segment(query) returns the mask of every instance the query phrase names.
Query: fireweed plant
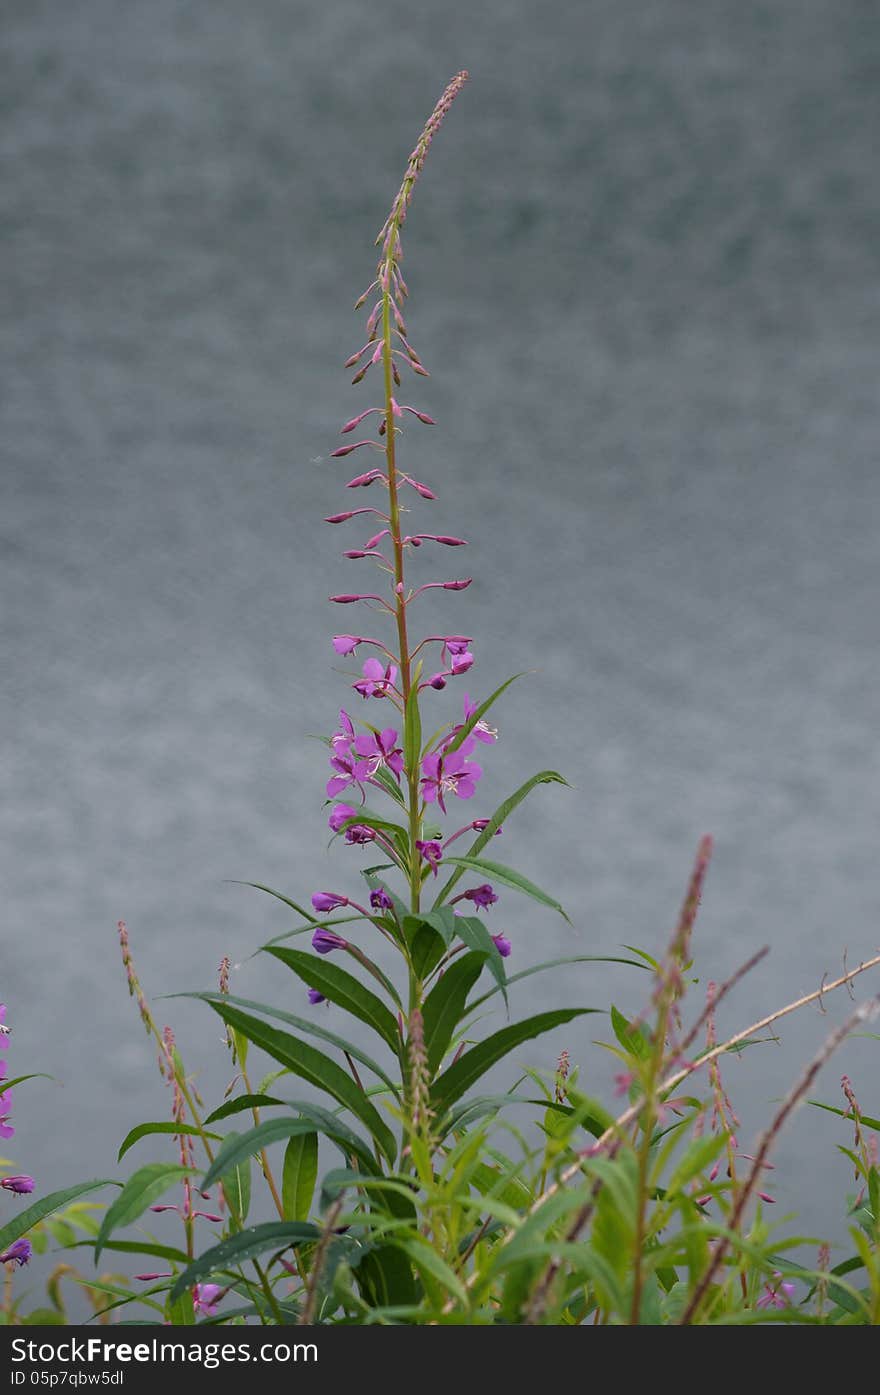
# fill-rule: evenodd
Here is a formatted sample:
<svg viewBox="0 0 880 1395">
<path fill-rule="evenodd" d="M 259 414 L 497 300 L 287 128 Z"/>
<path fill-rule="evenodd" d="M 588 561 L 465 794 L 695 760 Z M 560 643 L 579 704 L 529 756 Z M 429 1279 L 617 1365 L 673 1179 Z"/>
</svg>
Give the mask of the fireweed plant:
<svg viewBox="0 0 880 1395">
<path fill-rule="evenodd" d="M 592 1007 L 553 1009 L 485 1031 L 484 1020 L 519 979 L 592 958 L 584 955 L 507 970 L 521 952 L 499 917 L 498 904 L 512 892 L 564 915 L 559 902 L 495 855 L 519 806 L 539 784 L 566 782 L 551 769 L 530 777 L 491 813 L 480 807 L 481 778 L 497 741 L 494 706 L 513 678 L 485 698 L 473 696 L 474 641 L 458 616 L 436 633 L 421 633 L 419 597 L 441 590 L 456 604 L 471 578 L 447 573 L 440 559 L 459 556 L 466 539 L 409 523 L 410 509 L 427 518 L 435 489 L 410 473 L 407 426 L 432 428 L 432 416 L 406 399 L 428 374 L 409 332 L 400 236 L 431 142 L 468 76 L 459 72 L 443 93 L 416 145 L 380 236 L 377 274 L 356 305 L 366 310 L 365 342 L 347 360 L 372 400 L 342 426 L 336 461 L 356 454 L 366 467 L 345 482 L 355 502 L 325 519 L 350 541 L 344 556 L 376 579 L 329 598 L 355 622 L 332 638 L 335 655 L 350 666 L 350 693 L 328 740 L 327 823 L 349 859 L 362 859 L 360 892 L 349 860 L 342 884 L 312 889 L 311 908 L 257 883 L 295 918 L 294 927 L 263 946 L 295 988 L 282 1008 L 231 994 L 229 959 L 222 960 L 217 990 L 195 995 L 221 1018 L 236 1071 L 222 1104 L 207 1113 L 168 1028 L 158 1025 L 137 978 L 124 922 L 118 932 L 126 976 L 170 1094 L 169 1119 L 138 1124 L 121 1143 L 119 1159 L 150 1136 L 169 1135 L 174 1157 L 141 1165 L 123 1182 L 98 1178 L 16 1210 L 0 1229 L 4 1321 L 67 1321 L 60 1277 L 84 1287 L 98 1321 L 191 1324 L 877 1324 L 880 1320 L 880 1186 L 875 1129 L 846 1076 L 840 1105 L 822 1105 L 845 1120 L 855 1189 L 847 1201 L 851 1251 L 833 1265 L 830 1245 L 787 1233 L 774 1223 L 773 1144 L 793 1110 L 808 1097 L 816 1074 L 847 1034 L 874 1015 L 875 1001 L 857 1008 L 801 1073 L 749 1153 L 723 1079 L 724 1057 L 760 1041 L 775 1021 L 845 986 L 880 960 L 879 955 L 722 1042 L 716 1038 L 716 1010 L 764 951 L 685 1011 L 693 984 L 691 938 L 712 848 L 704 838 L 669 946 L 659 959 L 636 949 L 625 959 L 651 982 L 640 1014 L 608 1013 L 619 1114 L 578 1088 L 577 1054 Z M 49 1306 L 25 1316 L 13 1286 L 35 1247 L 59 1246 L 137 1257 L 134 1277 L 59 1264 L 49 1281 Z M 486 1091 L 485 1075 L 531 1039 L 561 1027 L 568 1031 L 550 1076 L 521 1066 L 503 1091 Z M 0 1184 L 14 1209 L 34 1181 L 11 1172 Z M 264 1187 L 271 1220 L 249 1221 L 254 1182 Z M 150 1216 L 163 1211 L 177 1227 L 175 1244 L 151 1230 Z M 436 694 L 453 692 L 456 720 L 437 724 Z M 119 1189 L 105 1208 L 81 1197 L 108 1185 Z M 0 1100 L 0 1137 L 10 1136 L 8 1088 Z M 357 1042 L 341 1035 L 346 1016 L 357 1024 Z M 438 567 L 410 576 L 429 554 Z M 286 943 L 307 934 L 309 950 Z M 257 1051 L 272 1064 L 254 1072 Z"/>
</svg>

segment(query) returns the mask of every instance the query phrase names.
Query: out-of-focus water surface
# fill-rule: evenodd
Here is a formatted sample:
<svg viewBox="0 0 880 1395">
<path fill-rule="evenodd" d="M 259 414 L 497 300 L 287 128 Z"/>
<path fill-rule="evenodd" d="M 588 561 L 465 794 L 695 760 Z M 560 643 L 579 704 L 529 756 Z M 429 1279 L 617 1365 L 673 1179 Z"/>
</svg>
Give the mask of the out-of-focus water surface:
<svg viewBox="0 0 880 1395">
<path fill-rule="evenodd" d="M 258 880 L 302 900 L 322 887 L 354 892 L 359 853 L 326 844 L 324 736 L 351 695 L 328 637 L 365 624 L 326 602 L 367 575 L 337 554 L 363 537 L 319 522 L 342 506 L 347 461 L 328 461 L 340 422 L 370 402 L 340 366 L 362 339 L 350 307 L 374 270 L 373 243 L 422 122 L 449 76 L 466 65 L 473 76 L 432 150 L 405 229 L 412 338 L 433 373 L 406 392 L 441 425 L 406 430 L 405 462 L 441 496 L 412 513 L 422 527 L 465 534 L 471 590 L 423 605 L 423 622 L 474 635 L 477 662 L 460 687 L 433 698 L 438 723 L 524 669 L 496 712 L 501 735 L 467 818 L 486 815 L 514 785 L 544 766 L 564 771 L 574 788 L 542 786 L 513 817 L 492 851 L 559 895 L 574 927 L 506 891 L 490 917 L 514 942 L 511 970 L 562 953 L 616 954 L 625 942 L 659 953 L 675 920 L 700 834 L 711 831 L 717 847 L 697 925 L 694 1002 L 765 942 L 773 953 L 734 995 L 720 1025 L 735 1030 L 872 953 L 880 939 L 878 712 L 880 193 L 876 164 L 880 23 L 865 0 L 660 0 L 408 4 L 102 0 L 62 4 L 34 0 L 5 13 L 0 86 L 0 396 L 2 400 L 2 996 L 14 1030 L 9 1071 L 53 1074 L 16 1090 L 10 1157 L 46 1190 L 89 1176 L 122 1176 L 164 1145 L 115 1163 L 116 1148 L 134 1122 L 167 1117 L 170 1101 L 124 985 L 115 926 L 124 917 L 149 996 L 213 986 L 222 954 L 238 962 L 233 991 L 301 1004 L 301 994 L 251 952 L 292 924 L 282 906 L 230 879 Z M 798 1210 L 805 1233 L 844 1235 L 847 1127 L 807 1107 L 776 1150 L 775 1214 Z M 726 1066 L 747 1144 L 849 1002 L 843 994 L 779 1025 L 779 1038 Z M 518 1014 L 560 1003 L 639 1008 L 648 980 L 623 966 L 585 966 L 511 991 Z M 207 1008 L 158 1002 L 207 1098 L 216 1103 L 231 1070 Z M 591 1090 L 612 1097 L 600 1017 L 523 1049 L 500 1080 L 567 1047 Z M 877 1114 L 877 1041 L 856 1040 L 823 1072 L 813 1094 L 839 1104 L 838 1076 L 847 1068 L 867 1111 Z M 446 561 L 421 551 L 414 572 L 429 580 Z"/>
</svg>

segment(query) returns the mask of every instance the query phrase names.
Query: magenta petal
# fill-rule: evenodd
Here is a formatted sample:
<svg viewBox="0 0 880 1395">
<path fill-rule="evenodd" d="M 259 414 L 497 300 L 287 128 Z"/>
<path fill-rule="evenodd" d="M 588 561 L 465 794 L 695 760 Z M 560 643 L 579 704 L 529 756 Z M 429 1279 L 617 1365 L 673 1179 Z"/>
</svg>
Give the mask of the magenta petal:
<svg viewBox="0 0 880 1395">
<path fill-rule="evenodd" d="M 430 780 L 435 782 L 439 777 L 441 762 L 441 757 L 436 753 L 431 753 L 424 758 L 422 763 L 422 767 L 426 775 Z"/>
</svg>

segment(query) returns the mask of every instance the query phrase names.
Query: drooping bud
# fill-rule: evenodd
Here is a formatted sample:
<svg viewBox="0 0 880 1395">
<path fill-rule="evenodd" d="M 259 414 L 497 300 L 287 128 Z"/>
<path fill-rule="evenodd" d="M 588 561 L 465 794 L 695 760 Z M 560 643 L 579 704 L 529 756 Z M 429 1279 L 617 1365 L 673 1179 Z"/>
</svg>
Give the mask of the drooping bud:
<svg viewBox="0 0 880 1395">
<path fill-rule="evenodd" d="M 356 817 L 356 811 L 353 807 L 343 803 L 334 806 L 328 821 L 329 826 L 333 832 L 339 832 L 345 823 L 350 819 Z"/>
<path fill-rule="evenodd" d="M 384 472 L 378 469 L 373 469 L 365 473 L 356 477 L 347 483 L 347 488 L 363 487 L 367 487 L 377 479 L 381 479 L 387 482 Z"/>
<path fill-rule="evenodd" d="M 355 417 L 346 422 L 340 429 L 340 434 L 345 434 L 351 432 L 358 425 L 369 415 L 380 410 L 377 408 L 369 408 Z"/>
<path fill-rule="evenodd" d="M 438 497 L 428 486 L 408 476 L 402 476 L 405 482 L 415 489 L 418 494 L 425 499 L 434 500 Z"/>
<path fill-rule="evenodd" d="M 312 945 L 316 952 L 322 955 L 327 954 L 335 950 L 347 948 L 348 942 L 332 930 L 321 927 L 315 931 L 312 937 Z"/>
<path fill-rule="evenodd" d="M 359 448 L 367 446 L 374 448 L 378 448 L 377 443 L 369 439 L 365 439 L 360 441 L 340 447 L 330 453 L 331 458 L 339 458 L 347 456 Z"/>
<path fill-rule="evenodd" d="M 335 893 L 323 892 L 319 892 L 312 895 L 311 899 L 314 909 L 320 913 L 324 913 L 349 904 L 348 898 Z"/>
</svg>

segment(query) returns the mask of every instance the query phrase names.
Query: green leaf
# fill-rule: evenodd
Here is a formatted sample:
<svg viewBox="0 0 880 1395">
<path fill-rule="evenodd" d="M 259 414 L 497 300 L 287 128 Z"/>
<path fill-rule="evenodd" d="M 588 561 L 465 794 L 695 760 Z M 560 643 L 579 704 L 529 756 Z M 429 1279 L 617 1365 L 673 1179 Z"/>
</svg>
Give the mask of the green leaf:
<svg viewBox="0 0 880 1395">
<path fill-rule="evenodd" d="M 425 999 L 423 1010 L 424 1031 L 430 1075 L 434 1076 L 439 1069 L 465 1008 L 467 996 L 480 975 L 487 956 L 480 952 L 468 952 L 449 967 Z"/>
<path fill-rule="evenodd" d="M 421 912 L 417 915 L 406 914 L 403 921 L 403 928 L 408 943 L 412 944 L 421 927 L 428 926 L 441 936 L 446 947 L 450 946 L 457 935 L 458 919 L 451 907 L 446 906 L 427 912 Z"/>
<path fill-rule="evenodd" d="M 296 1221 L 307 1220 L 313 1199 L 318 1167 L 318 1134 L 313 1131 L 290 1139 L 285 1152 L 282 1177 L 282 1202 L 285 1219 Z"/>
<path fill-rule="evenodd" d="M 468 1304 L 468 1295 L 463 1283 L 432 1246 L 421 1239 L 395 1237 L 392 1243 L 406 1254 L 416 1269 L 422 1274 L 436 1279 L 448 1293 L 452 1294 L 464 1304 Z"/>
<path fill-rule="evenodd" d="M 571 1021 L 578 1016 L 594 1011 L 590 1009 L 558 1009 L 542 1013 L 503 1028 L 469 1050 L 436 1080 L 431 1092 L 432 1105 L 439 1112 L 444 1111 L 457 1100 L 487 1071 L 511 1051 L 523 1042 Z"/>
<path fill-rule="evenodd" d="M 240 1156 L 233 1156 L 235 1143 L 248 1135 L 240 1135 L 231 1131 L 224 1145 L 227 1155 L 223 1168 L 215 1173 L 215 1180 L 219 1180 L 229 1210 L 240 1226 L 246 1221 L 251 1201 L 251 1157 L 249 1151 Z M 216 1159 L 211 1170 L 216 1169 Z"/>
<path fill-rule="evenodd" d="M 231 995 L 225 995 L 212 991 L 174 995 L 193 998 L 203 1001 L 216 1008 L 217 1004 L 225 1001 L 236 1007 L 253 1009 L 330 1043 L 368 1067 L 397 1095 L 400 1087 L 375 1059 L 355 1044 L 319 1025 L 312 1019 L 302 1018 L 269 1005 Z"/>
<path fill-rule="evenodd" d="M 102 1248 L 106 1251 L 110 1251 L 129 1254 L 146 1255 L 172 1263 L 185 1265 L 188 1261 L 188 1257 L 185 1251 L 178 1248 L 145 1241 L 129 1241 L 107 1240 Z M 85 1239 L 76 1241 L 70 1248 L 93 1248 L 93 1241 Z"/>
<path fill-rule="evenodd" d="M 642 1028 L 633 1024 L 612 1004 L 610 1011 L 612 1028 L 617 1039 L 627 1053 L 639 1060 L 644 1060 L 650 1053 L 651 1048 Z"/>
<path fill-rule="evenodd" d="M 284 1221 L 267 1223 L 248 1227 L 206 1251 L 178 1276 L 170 1291 L 169 1297 L 173 1301 L 194 1284 L 210 1274 L 224 1271 L 270 1250 L 280 1251 L 306 1243 L 311 1243 L 320 1237 L 321 1231 L 310 1223 Z"/>
<path fill-rule="evenodd" d="M 485 828 L 474 841 L 467 853 L 467 858 L 476 858 L 479 853 L 491 841 L 498 829 L 515 809 L 539 783 L 559 783 L 568 787 L 568 782 L 555 771 L 541 771 L 527 781 L 496 809 Z M 439 892 L 434 903 L 435 908 L 440 905 L 447 899 L 449 893 L 464 873 L 464 867 L 458 867 Z M 453 861 L 447 857 L 446 861 Z"/>
<path fill-rule="evenodd" d="M 319 923 L 315 918 L 314 913 L 307 910 L 283 894 L 263 884 L 235 879 L 229 879 L 232 883 L 243 885 L 260 890 L 284 903 L 296 912 L 311 925 L 315 925 Z M 307 925 L 304 929 L 310 928 Z"/>
<path fill-rule="evenodd" d="M 95 1243 L 95 1258 L 96 1264 L 105 1242 L 115 1230 L 133 1222 L 173 1185 L 194 1174 L 198 1169 L 178 1164 L 169 1164 L 160 1162 L 147 1164 L 132 1175 L 124 1185 L 119 1195 L 107 1210 Z"/>
<path fill-rule="evenodd" d="M 571 924 L 568 916 L 559 902 L 516 871 L 501 864 L 469 856 L 462 857 L 448 856 L 443 861 L 454 864 L 463 869 L 471 870 L 496 882 L 509 886 L 528 896 L 532 899 L 557 911 Z"/>
<path fill-rule="evenodd" d="M 442 936 L 427 923 L 419 923 L 410 942 L 410 951 L 413 970 L 418 980 L 424 980 L 437 965 L 445 952 L 446 946 Z"/>
<path fill-rule="evenodd" d="M 334 1113 L 312 1102 L 300 1101 L 289 1101 L 287 1106 L 298 1111 L 302 1118 L 311 1120 L 318 1132 L 334 1142 L 348 1162 L 352 1153 L 356 1156 L 362 1167 L 371 1172 L 376 1170 L 376 1160 L 366 1143 Z"/>
<path fill-rule="evenodd" d="M 213 1123 L 236 1113 L 269 1106 L 282 1105 L 286 1102 L 263 1093 L 241 1095 L 227 1101 L 207 1117 L 205 1124 Z"/>
<path fill-rule="evenodd" d="M 26 1234 L 29 1230 L 47 1217 L 69 1205 L 74 1200 L 79 1197 L 104 1186 L 116 1186 L 120 1184 L 112 1179 L 101 1179 L 78 1184 L 49 1194 L 17 1214 L 0 1229 L 0 1250 L 6 1250 L 13 1242 Z"/>
<path fill-rule="evenodd" d="M 666 1183 L 666 1197 L 673 1199 L 676 1192 L 683 1192 L 687 1184 L 700 1175 L 714 1162 L 725 1146 L 728 1137 L 723 1132 L 706 1137 L 695 1139 L 688 1144 Z"/>
<path fill-rule="evenodd" d="M 490 933 L 484 923 L 475 917 L 457 917 L 456 922 L 459 937 L 471 950 L 485 954 L 489 969 L 495 979 L 499 990 L 503 996 L 506 1007 L 508 1005 L 506 978 L 504 960 Z"/>
<path fill-rule="evenodd" d="M 851 1111 L 828 1105 L 816 1100 L 810 1099 L 808 1103 L 818 1108 L 844 1118 L 852 1119 Z M 860 1112 L 859 1117 L 860 1122 L 866 1127 L 873 1130 L 880 1130 L 880 1119 L 869 1116 Z"/>
<path fill-rule="evenodd" d="M 155 1134 L 164 1134 L 206 1137 L 215 1140 L 222 1136 L 215 1133 L 208 1133 L 201 1129 L 171 1121 L 147 1122 L 134 1127 L 127 1135 L 119 1149 L 117 1161 L 120 1161 L 126 1152 L 142 1137 Z"/>
<path fill-rule="evenodd" d="M 392 902 L 394 915 L 398 923 L 402 924 L 404 919 L 409 913 L 408 908 L 387 883 L 375 874 L 380 870 L 384 870 L 384 867 L 362 868 L 362 875 L 371 891 L 376 890 L 384 890 Z"/>
<path fill-rule="evenodd" d="M 31 1079 L 40 1078 L 55 1080 L 55 1077 L 47 1073 L 41 1072 L 35 1072 L 22 1075 L 6 1080 L 2 1080 L 2 1091 L 5 1092 L 26 1081 Z"/>
<path fill-rule="evenodd" d="M 381 831 L 388 831 L 407 836 L 407 831 L 403 826 L 381 816 L 365 806 L 360 806 L 356 813 L 339 825 L 338 836 L 347 828 L 356 825 L 363 825 Z"/>
<path fill-rule="evenodd" d="M 459 748 L 471 733 L 476 725 L 507 688 L 525 674 L 519 673 L 510 677 L 503 683 L 485 700 L 475 709 L 456 734 L 452 737 L 444 748 L 445 752 L 452 752 Z"/>
<path fill-rule="evenodd" d="M 379 767 L 372 778 L 378 781 L 389 795 L 399 804 L 405 808 L 405 799 L 403 794 L 393 777 L 385 767 Z"/>
<path fill-rule="evenodd" d="M 277 1118 L 265 1121 L 242 1134 L 230 1134 L 203 1178 L 200 1190 L 207 1191 L 229 1171 L 276 1141 L 307 1133 L 314 1133 L 316 1127 L 312 1122 L 301 1119 Z"/>
<path fill-rule="evenodd" d="M 378 1246 L 364 1255 L 357 1269 L 357 1281 L 364 1297 L 371 1308 L 414 1305 L 419 1299 L 419 1291 L 414 1279 L 409 1259 L 394 1245 L 387 1244 Z"/>
<path fill-rule="evenodd" d="M 396 1154 L 396 1144 L 393 1134 L 364 1093 L 333 1060 L 290 1034 L 271 1027 L 259 1019 L 236 1009 L 225 999 L 220 1002 L 213 1001 L 209 1004 L 227 1024 L 243 1032 L 253 1044 L 260 1047 L 281 1064 L 342 1104 L 364 1123 L 389 1162 L 393 1164 Z"/>
<path fill-rule="evenodd" d="M 567 1097 L 573 1106 L 579 1125 L 594 1137 L 598 1138 L 616 1124 L 615 1116 L 598 1100 L 579 1091 L 569 1083 L 566 1088 Z"/>
<path fill-rule="evenodd" d="M 543 962 L 512 974 L 507 975 L 505 984 L 508 988 L 515 982 L 551 968 L 572 964 L 591 962 L 618 963 L 642 968 L 646 967 L 637 961 L 621 957 L 609 956 L 579 955 L 559 958 Z M 502 989 L 496 985 L 471 1003 L 471 1010 L 475 1010 Z"/>
<path fill-rule="evenodd" d="M 275 947 L 268 951 L 294 972 L 310 987 L 316 989 L 331 1001 L 375 1030 L 397 1056 L 400 1042 L 400 1036 L 396 1019 L 378 996 L 368 989 L 353 975 L 335 964 L 325 962 L 320 957 L 297 950 Z"/>
<path fill-rule="evenodd" d="M 171 1325 L 176 1326 L 195 1326 L 195 1313 L 192 1293 L 187 1290 L 180 1295 L 176 1300 L 168 1300 L 168 1318 Z"/>
</svg>

